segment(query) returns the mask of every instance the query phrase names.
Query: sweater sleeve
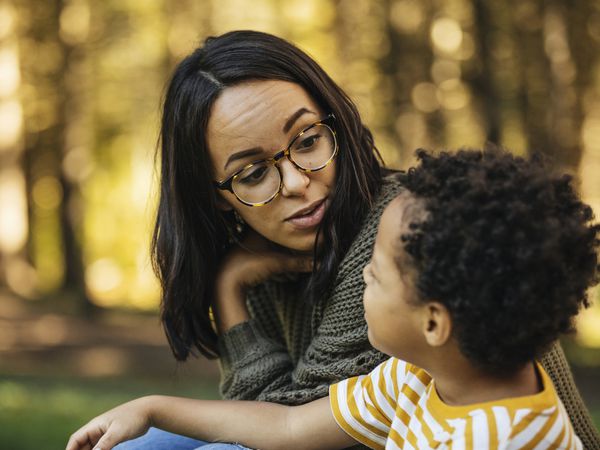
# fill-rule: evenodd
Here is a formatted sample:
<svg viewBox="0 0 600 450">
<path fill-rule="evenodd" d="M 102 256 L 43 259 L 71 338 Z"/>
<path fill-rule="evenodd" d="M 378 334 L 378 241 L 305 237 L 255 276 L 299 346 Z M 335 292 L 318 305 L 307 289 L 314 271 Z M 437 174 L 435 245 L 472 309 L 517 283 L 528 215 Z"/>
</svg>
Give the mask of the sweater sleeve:
<svg viewBox="0 0 600 450">
<path fill-rule="evenodd" d="M 301 404 L 326 396 L 330 384 L 355 375 L 369 372 L 388 357 L 372 348 L 368 340 L 362 298 L 364 287 L 362 272 L 364 265 L 369 261 L 380 215 L 387 204 L 396 196 L 400 189 L 398 182 L 387 181 L 384 185 L 378 202 L 364 222 L 360 232 L 340 265 L 329 296 L 306 308 L 298 308 L 297 316 L 278 319 L 275 307 L 257 308 L 251 315 L 252 319 L 233 328 L 221 336 L 219 343 L 221 354 L 221 392 L 224 398 L 268 401 L 285 404 Z M 309 336 L 299 356 L 294 360 L 290 355 L 290 346 L 297 348 L 297 342 L 286 342 L 284 330 L 301 327 L 301 335 Z M 277 296 L 263 288 L 262 295 L 272 304 Z"/>
<path fill-rule="evenodd" d="M 255 400 L 264 390 L 268 390 L 272 385 L 276 386 L 286 379 L 293 368 L 292 362 L 285 345 L 264 335 L 259 325 L 255 320 L 251 319 L 234 327 L 221 337 L 220 342 L 221 356 L 220 360 L 221 372 L 221 380 L 220 389 L 222 397 L 226 399 L 245 400 Z"/>
<path fill-rule="evenodd" d="M 569 416 L 576 434 L 580 439 L 585 449 L 600 449 L 600 436 L 592 421 L 590 416 L 576 386 L 569 366 L 559 341 L 557 341 L 549 351 L 544 356 L 541 362 L 550 377 L 559 396 Z"/>
<path fill-rule="evenodd" d="M 235 326 L 222 335 L 219 340 L 221 379 L 220 388 L 221 394 L 225 399 L 246 400 L 255 400 L 263 391 L 271 389 L 273 385 L 277 386 L 293 370 L 293 362 L 284 338 L 283 333 L 276 309 L 274 305 L 274 293 L 269 290 L 266 285 L 262 284 L 251 290 L 248 294 L 247 302 L 251 319 Z"/>
</svg>

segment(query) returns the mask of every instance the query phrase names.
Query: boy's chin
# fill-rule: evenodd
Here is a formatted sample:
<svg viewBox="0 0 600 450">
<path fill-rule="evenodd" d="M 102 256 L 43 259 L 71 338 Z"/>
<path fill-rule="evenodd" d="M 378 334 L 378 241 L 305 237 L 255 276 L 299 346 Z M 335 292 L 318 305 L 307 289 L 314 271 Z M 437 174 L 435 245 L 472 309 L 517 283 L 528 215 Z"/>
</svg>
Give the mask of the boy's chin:
<svg viewBox="0 0 600 450">
<path fill-rule="evenodd" d="M 373 348 L 385 354 L 390 355 L 388 351 L 378 344 L 377 340 L 373 338 L 372 331 L 371 333 L 371 329 L 368 325 L 368 330 L 367 334 L 369 342 Z"/>
<path fill-rule="evenodd" d="M 369 342 L 373 348 L 389 356 L 411 363 L 410 355 L 406 355 L 404 352 L 400 351 L 396 348 L 384 345 L 376 340 L 373 335 L 371 331 L 370 327 L 368 327 L 368 338 Z"/>
</svg>

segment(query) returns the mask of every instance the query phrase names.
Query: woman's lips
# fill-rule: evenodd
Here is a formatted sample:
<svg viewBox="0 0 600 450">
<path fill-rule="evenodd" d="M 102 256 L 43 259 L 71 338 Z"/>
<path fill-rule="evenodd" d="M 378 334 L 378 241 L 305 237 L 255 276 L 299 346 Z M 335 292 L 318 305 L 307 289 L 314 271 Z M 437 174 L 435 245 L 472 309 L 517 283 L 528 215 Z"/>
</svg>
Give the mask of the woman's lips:
<svg viewBox="0 0 600 450">
<path fill-rule="evenodd" d="M 324 215 L 326 209 L 326 205 L 327 201 L 325 199 L 313 209 L 313 210 L 306 214 L 288 219 L 286 220 L 290 223 L 297 229 L 306 229 L 314 227 L 318 225 L 321 221 Z"/>
</svg>

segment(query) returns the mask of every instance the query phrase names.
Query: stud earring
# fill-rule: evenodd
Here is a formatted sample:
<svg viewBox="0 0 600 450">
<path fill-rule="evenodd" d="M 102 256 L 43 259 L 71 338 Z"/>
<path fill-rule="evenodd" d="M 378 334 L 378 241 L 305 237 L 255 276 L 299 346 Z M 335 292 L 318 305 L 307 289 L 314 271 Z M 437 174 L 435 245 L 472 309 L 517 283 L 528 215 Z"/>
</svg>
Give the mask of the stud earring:
<svg viewBox="0 0 600 450">
<path fill-rule="evenodd" d="M 239 244 L 244 230 L 246 225 L 242 217 L 234 210 L 229 210 L 224 218 L 224 224 L 227 230 L 227 241 L 228 245 L 232 245 Z"/>
</svg>

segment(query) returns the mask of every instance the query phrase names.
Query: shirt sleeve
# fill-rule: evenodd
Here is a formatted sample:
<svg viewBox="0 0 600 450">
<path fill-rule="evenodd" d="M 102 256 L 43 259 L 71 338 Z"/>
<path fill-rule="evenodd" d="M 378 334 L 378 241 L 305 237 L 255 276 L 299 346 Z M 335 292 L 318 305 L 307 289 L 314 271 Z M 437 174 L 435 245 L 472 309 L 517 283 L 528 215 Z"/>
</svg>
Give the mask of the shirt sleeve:
<svg viewBox="0 0 600 450">
<path fill-rule="evenodd" d="M 357 441 L 374 449 L 384 449 L 396 411 L 398 387 L 398 373 L 404 373 L 403 363 L 391 357 L 389 360 L 381 364 L 369 374 L 344 380 L 330 387 L 330 404 L 335 420 L 342 429 Z"/>
</svg>

